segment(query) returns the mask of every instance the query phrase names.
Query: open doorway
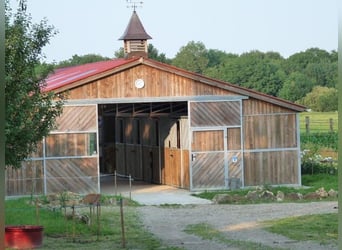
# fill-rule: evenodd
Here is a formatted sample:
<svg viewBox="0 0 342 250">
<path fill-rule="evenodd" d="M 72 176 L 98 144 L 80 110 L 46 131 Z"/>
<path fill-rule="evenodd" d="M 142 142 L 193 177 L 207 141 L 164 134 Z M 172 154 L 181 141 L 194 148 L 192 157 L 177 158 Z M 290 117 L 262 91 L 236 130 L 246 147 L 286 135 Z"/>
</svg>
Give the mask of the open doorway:
<svg viewBox="0 0 342 250">
<path fill-rule="evenodd" d="M 131 103 L 99 104 L 98 109 L 100 168 L 101 175 L 112 175 L 116 173 L 123 176 L 130 176 L 135 180 L 139 180 L 150 183 L 159 184 L 163 184 L 186 188 L 189 186 L 188 135 L 187 102 L 157 102 L 153 103 Z"/>
</svg>

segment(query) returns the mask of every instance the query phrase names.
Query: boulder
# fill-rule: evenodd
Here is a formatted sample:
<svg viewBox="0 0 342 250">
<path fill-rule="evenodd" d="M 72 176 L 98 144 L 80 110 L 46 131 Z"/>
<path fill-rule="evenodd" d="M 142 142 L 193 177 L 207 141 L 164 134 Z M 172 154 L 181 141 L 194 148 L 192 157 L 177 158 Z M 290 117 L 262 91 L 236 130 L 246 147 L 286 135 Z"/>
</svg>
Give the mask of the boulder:
<svg viewBox="0 0 342 250">
<path fill-rule="evenodd" d="M 319 189 L 315 191 L 319 196 L 320 198 L 324 198 L 328 197 L 328 192 L 323 188 L 325 187 L 323 187 L 319 188 Z"/>
<path fill-rule="evenodd" d="M 285 198 L 288 200 L 294 200 L 292 201 L 301 200 L 303 197 L 303 195 L 299 193 L 289 193 L 285 195 Z"/>
<path fill-rule="evenodd" d="M 246 196 L 247 201 L 248 200 L 255 201 L 259 199 L 259 193 L 256 191 L 249 191 Z"/>
<path fill-rule="evenodd" d="M 262 192 L 259 197 L 262 199 L 269 200 L 275 200 L 275 196 L 274 196 L 273 192 L 266 190 Z"/>
<path fill-rule="evenodd" d="M 304 194 L 304 199 L 313 200 L 317 200 L 321 199 L 321 197 L 318 193 L 314 192 L 313 192 L 306 194 L 305 196 Z"/>
<path fill-rule="evenodd" d="M 231 203 L 233 201 L 233 197 L 231 195 L 227 194 L 216 194 L 213 199 L 212 199 L 215 204 L 222 204 Z"/>
<path fill-rule="evenodd" d="M 338 196 L 338 192 L 333 189 L 330 189 L 328 193 L 329 198 L 330 197 L 337 198 Z"/>
<path fill-rule="evenodd" d="M 285 198 L 285 196 L 283 192 L 281 191 L 277 191 L 276 199 L 278 202 L 282 202 Z"/>
</svg>

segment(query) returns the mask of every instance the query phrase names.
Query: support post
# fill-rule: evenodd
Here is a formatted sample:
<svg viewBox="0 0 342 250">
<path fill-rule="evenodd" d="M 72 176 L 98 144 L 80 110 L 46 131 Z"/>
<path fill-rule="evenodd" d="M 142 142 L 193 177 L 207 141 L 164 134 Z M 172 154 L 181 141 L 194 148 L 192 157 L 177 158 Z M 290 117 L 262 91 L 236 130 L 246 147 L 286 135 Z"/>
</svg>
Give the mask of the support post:
<svg viewBox="0 0 342 250">
<path fill-rule="evenodd" d="M 309 134 L 310 130 L 310 120 L 308 116 L 306 116 L 305 119 L 305 125 L 306 133 Z"/>
<path fill-rule="evenodd" d="M 131 195 L 132 183 L 132 179 L 130 174 L 129 176 L 129 188 L 130 186 L 129 197 L 131 201 Z"/>
<path fill-rule="evenodd" d="M 115 192 L 115 196 L 117 196 L 117 174 L 115 169 L 114 174 L 114 184 Z"/>
<path fill-rule="evenodd" d="M 333 120 L 331 117 L 329 120 L 330 132 L 331 132 L 335 131 L 333 129 Z"/>
<path fill-rule="evenodd" d="M 121 222 L 122 238 L 122 248 L 125 248 L 126 245 L 125 240 L 125 234 L 124 223 L 123 208 L 123 200 L 121 196 L 119 201 L 120 203 L 120 208 Z"/>
</svg>

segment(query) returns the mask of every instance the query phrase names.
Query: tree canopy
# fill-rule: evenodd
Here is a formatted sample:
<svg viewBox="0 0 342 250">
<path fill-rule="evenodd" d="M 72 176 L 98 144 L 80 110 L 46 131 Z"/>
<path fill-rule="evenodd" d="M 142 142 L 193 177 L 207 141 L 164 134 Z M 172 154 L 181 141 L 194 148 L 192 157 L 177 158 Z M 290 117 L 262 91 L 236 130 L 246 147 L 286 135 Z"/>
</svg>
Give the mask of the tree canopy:
<svg viewBox="0 0 342 250">
<path fill-rule="evenodd" d="M 16 13 L 14 15 L 9 6 L 8 0 L 5 1 L 5 70 L 6 75 L 5 80 L 5 96 L 6 114 L 5 135 L 6 139 L 5 150 L 5 160 L 7 166 L 20 167 L 23 160 L 36 150 L 38 144 L 49 132 L 54 127 L 55 118 L 60 115 L 63 102 L 62 97 L 57 97 L 51 92 L 49 93 L 41 91 L 44 87 L 44 80 L 48 74 L 51 67 L 42 68 L 39 74 L 34 70 L 42 57 L 42 48 L 49 43 L 49 38 L 55 34 L 54 27 L 49 25 L 45 19 L 36 25 L 31 22 L 30 15 L 26 13 L 26 1 L 22 0 Z"/>
</svg>

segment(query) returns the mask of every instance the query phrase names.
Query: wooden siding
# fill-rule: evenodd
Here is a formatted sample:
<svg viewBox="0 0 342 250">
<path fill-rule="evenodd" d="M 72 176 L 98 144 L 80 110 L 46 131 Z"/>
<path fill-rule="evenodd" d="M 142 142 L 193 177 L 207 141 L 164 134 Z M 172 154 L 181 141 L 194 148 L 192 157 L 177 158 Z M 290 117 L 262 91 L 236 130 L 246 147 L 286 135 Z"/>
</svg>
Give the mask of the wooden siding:
<svg viewBox="0 0 342 250">
<path fill-rule="evenodd" d="M 192 185 L 193 189 L 197 189 L 224 188 L 225 186 L 224 162 L 224 152 L 212 152 L 210 153 L 197 153 L 192 165 Z"/>
<path fill-rule="evenodd" d="M 217 87 L 210 86 L 206 84 L 168 72 L 164 71 L 145 65 L 139 65 L 115 74 L 78 87 L 69 91 L 68 99 L 84 99 L 107 98 L 147 97 L 174 96 L 216 95 L 228 95 L 233 93 Z M 145 80 L 145 84 L 144 88 L 138 89 L 134 87 L 134 81 L 138 78 L 142 78 Z"/>
<path fill-rule="evenodd" d="M 241 128 L 228 128 L 227 131 L 227 144 L 228 150 L 238 150 L 242 149 L 241 140 Z"/>
<path fill-rule="evenodd" d="M 228 177 L 229 179 L 234 178 L 239 178 L 241 181 L 242 177 L 242 152 L 228 152 Z M 235 161 L 232 159 L 235 158 Z"/>
<path fill-rule="evenodd" d="M 96 153 L 96 133 L 69 133 L 67 134 L 50 134 L 46 139 L 46 157 L 71 156 L 90 156 Z"/>
<path fill-rule="evenodd" d="M 289 109 L 260 100 L 250 98 L 246 100 L 243 100 L 243 115 L 247 116 L 250 115 L 260 115 L 264 114 L 281 113 L 297 113 Z"/>
<path fill-rule="evenodd" d="M 98 178 L 99 178 L 97 170 L 97 158 L 75 158 L 71 159 L 46 160 L 46 165 L 47 187 L 47 193 L 51 193 L 65 191 L 65 190 L 73 192 L 85 194 L 88 193 L 93 193 L 98 191 Z"/>
<path fill-rule="evenodd" d="M 203 152 L 210 151 L 223 151 L 224 149 L 224 141 L 223 130 L 214 130 L 212 131 L 194 131 L 193 134 L 191 146 L 193 152 L 198 152 L 205 151 Z"/>
<path fill-rule="evenodd" d="M 86 131 L 97 130 L 96 106 L 91 106 L 64 106 L 62 115 L 56 119 L 57 129 L 52 132 L 80 131 Z"/>
<path fill-rule="evenodd" d="M 228 101 L 224 102 L 190 102 L 191 126 L 194 127 L 200 127 L 221 126 L 232 126 L 241 124 L 240 117 L 240 101 Z"/>
<path fill-rule="evenodd" d="M 295 149 L 294 151 L 286 151 L 264 152 L 244 152 L 244 178 L 245 186 L 266 185 L 297 184 L 299 183 L 298 176 L 298 153 Z"/>
<path fill-rule="evenodd" d="M 246 116 L 244 118 L 244 144 L 245 150 L 255 149 L 278 148 L 293 148 L 297 147 L 297 137 L 296 118 L 296 114 L 270 114 L 266 115 Z"/>
<path fill-rule="evenodd" d="M 44 194 L 44 186 L 43 165 L 43 161 L 39 160 L 34 161 L 29 161 L 23 162 L 21 169 L 15 169 L 10 167 L 6 169 L 5 173 L 6 185 L 6 195 L 10 196 L 23 195 L 40 195 Z"/>
</svg>

